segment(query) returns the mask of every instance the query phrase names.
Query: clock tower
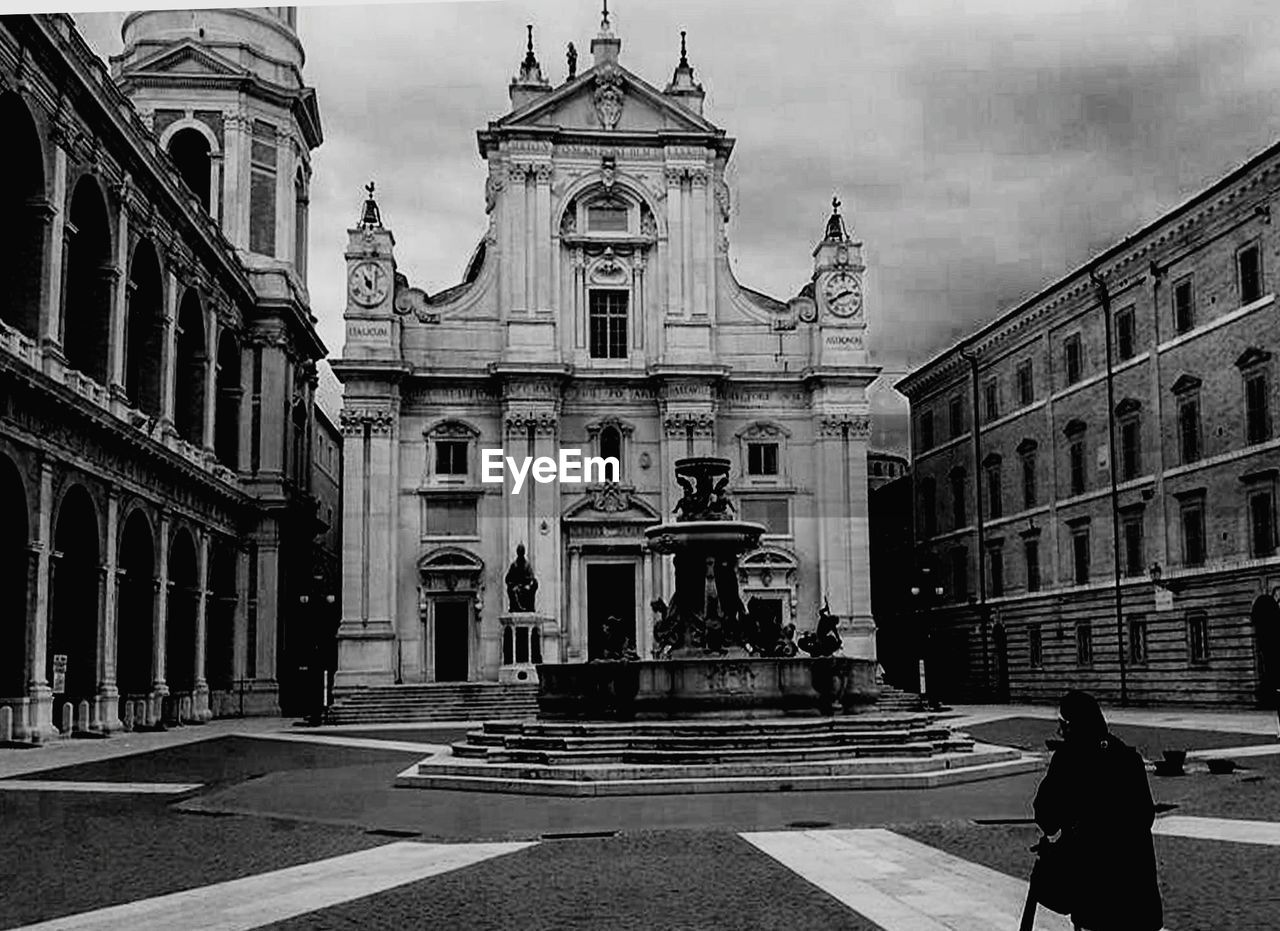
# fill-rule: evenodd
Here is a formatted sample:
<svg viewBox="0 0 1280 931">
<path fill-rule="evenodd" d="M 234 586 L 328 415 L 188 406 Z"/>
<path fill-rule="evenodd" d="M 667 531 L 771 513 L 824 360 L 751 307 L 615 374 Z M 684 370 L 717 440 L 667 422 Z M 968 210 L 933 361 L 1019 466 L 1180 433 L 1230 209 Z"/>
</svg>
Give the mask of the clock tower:
<svg viewBox="0 0 1280 931">
<path fill-rule="evenodd" d="M 366 188 L 368 195 L 357 227 L 349 231 L 349 245 L 345 255 L 347 267 L 347 298 L 344 318 L 346 325 L 346 340 L 343 357 L 352 358 L 390 360 L 399 359 L 399 321 L 393 312 L 395 269 L 393 252 L 394 236 L 382 224 L 379 208 L 373 196 L 374 186 L 371 182 Z"/>
<path fill-rule="evenodd" d="M 817 306 L 818 326 L 814 328 L 814 357 L 822 366 L 867 364 L 866 338 L 867 322 L 864 292 L 864 275 L 866 268 L 863 260 L 862 243 L 853 240 L 840 213 L 841 204 L 838 198 L 832 198 L 833 211 L 827 223 L 823 238 L 814 251 L 814 294 Z"/>
</svg>

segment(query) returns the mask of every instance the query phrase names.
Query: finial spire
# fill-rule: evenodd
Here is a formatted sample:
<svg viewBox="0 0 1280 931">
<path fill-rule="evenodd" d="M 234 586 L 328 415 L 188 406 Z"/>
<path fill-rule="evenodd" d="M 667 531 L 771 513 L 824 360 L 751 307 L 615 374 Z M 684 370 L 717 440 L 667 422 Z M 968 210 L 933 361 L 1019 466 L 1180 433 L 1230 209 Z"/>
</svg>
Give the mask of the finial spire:
<svg viewBox="0 0 1280 931">
<path fill-rule="evenodd" d="M 840 212 L 842 203 L 837 194 L 832 199 L 832 213 L 827 223 L 824 239 L 831 240 L 848 241 L 850 237 Z"/>
<path fill-rule="evenodd" d="M 608 0 L 603 0 L 603 7 L 601 27 L 602 34 L 608 34 L 611 29 L 610 21 L 609 17 Z"/>
<path fill-rule="evenodd" d="M 365 187 L 367 195 L 359 225 L 364 228 L 382 227 L 382 223 L 379 208 L 374 198 L 375 185 L 372 179 Z"/>
<path fill-rule="evenodd" d="M 687 56 L 687 48 L 686 41 L 687 31 L 682 29 L 680 33 L 681 39 L 681 49 L 679 67 L 689 67 Z"/>
<path fill-rule="evenodd" d="M 521 64 L 519 75 L 515 80 L 518 84 L 529 85 L 545 85 L 546 83 L 534 50 L 533 31 L 533 24 L 526 25 L 527 37 L 526 54 Z"/>
</svg>

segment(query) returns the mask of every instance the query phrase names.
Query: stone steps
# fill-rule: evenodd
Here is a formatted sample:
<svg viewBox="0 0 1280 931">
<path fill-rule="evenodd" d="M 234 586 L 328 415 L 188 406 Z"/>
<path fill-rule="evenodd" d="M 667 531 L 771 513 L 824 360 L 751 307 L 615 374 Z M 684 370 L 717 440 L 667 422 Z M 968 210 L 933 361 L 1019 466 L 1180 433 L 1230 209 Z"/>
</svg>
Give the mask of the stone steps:
<svg viewBox="0 0 1280 931">
<path fill-rule="evenodd" d="M 537 684 L 461 683 L 435 683 L 364 687 L 340 692 L 326 717 L 326 723 L 335 724 L 414 723 L 441 721 L 533 718 L 537 713 Z"/>
</svg>

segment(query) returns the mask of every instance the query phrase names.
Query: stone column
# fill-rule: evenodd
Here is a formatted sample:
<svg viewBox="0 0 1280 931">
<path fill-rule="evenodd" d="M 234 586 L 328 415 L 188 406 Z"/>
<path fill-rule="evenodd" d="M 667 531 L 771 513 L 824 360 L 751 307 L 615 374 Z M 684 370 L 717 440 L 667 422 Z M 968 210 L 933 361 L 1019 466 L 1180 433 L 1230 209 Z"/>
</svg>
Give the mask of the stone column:
<svg viewBox="0 0 1280 931">
<path fill-rule="evenodd" d="M 696 169 L 690 172 L 691 186 L 689 210 L 691 222 L 690 274 L 691 308 L 693 316 L 707 316 L 711 311 L 711 298 L 708 288 L 708 273 L 711 261 L 710 256 L 708 230 L 708 187 L 709 175 L 706 169 Z"/>
<path fill-rule="evenodd" d="M 122 271 L 115 283 L 110 330 L 110 342 L 107 386 L 113 399 L 113 410 L 118 411 L 119 405 L 125 398 L 125 334 L 132 290 L 129 272 L 129 212 L 127 204 L 129 189 L 127 184 L 117 184 L 112 188 L 119 202 L 119 220 L 116 232 L 117 242 L 116 264 Z"/>
<path fill-rule="evenodd" d="M 236 598 L 233 619 L 233 674 L 237 683 L 247 677 L 247 653 L 248 641 L 247 618 L 247 594 L 249 574 L 249 551 L 242 543 L 236 547 Z"/>
<path fill-rule="evenodd" d="M 515 265 L 515 252 L 514 197 L 519 184 L 514 166 L 491 165 L 488 185 L 495 199 L 495 218 L 499 256 L 498 270 L 499 280 L 499 317 L 504 320 L 509 317 L 515 306 L 515 299 L 517 271 Z"/>
<path fill-rule="evenodd" d="M 222 152 L 216 152 L 210 154 L 210 172 L 209 213 L 217 223 L 222 224 L 223 214 L 222 180 L 224 169 L 224 157 Z"/>
<path fill-rule="evenodd" d="M 561 611 L 561 542 L 559 512 L 561 487 L 558 481 L 543 485 L 532 481 L 533 488 L 527 484 L 524 493 L 529 494 L 531 507 L 530 536 L 526 545 L 535 576 L 539 583 L 536 599 L 537 613 L 559 618 Z M 556 459 L 558 455 L 558 415 L 552 414 L 539 421 L 535 431 L 532 456 Z M 549 529 L 545 535 L 542 531 L 544 521 Z"/>
<path fill-rule="evenodd" d="M 258 561 L 257 582 L 256 679 L 260 686 L 265 685 L 268 691 L 278 683 L 277 654 L 277 633 L 282 611 L 287 610 L 280 600 L 281 556 L 278 525 L 273 519 L 263 520 L 258 532 L 257 557 Z"/>
<path fill-rule="evenodd" d="M 180 283 L 173 269 L 175 255 L 170 251 L 164 276 L 165 285 L 162 346 L 161 351 L 162 374 L 161 393 L 161 419 L 167 429 L 172 429 L 174 420 L 176 347 L 176 314 L 178 291 Z"/>
<path fill-rule="evenodd" d="M 529 236 L 528 197 L 527 182 L 528 166 L 523 164 L 511 164 L 509 188 L 506 200 L 511 209 L 508 224 L 510 231 L 512 250 L 511 257 L 507 264 L 511 276 L 512 292 L 511 310 L 518 315 L 528 313 L 532 298 L 529 287 L 529 258 L 528 254 Z"/>
<path fill-rule="evenodd" d="M 197 584 L 195 593 L 196 603 L 196 627 L 194 657 L 194 684 L 193 713 L 197 721 L 208 721 L 212 716 L 209 706 L 209 691 L 206 668 L 207 654 L 207 611 L 209 598 L 208 583 L 209 559 L 209 532 L 202 528 L 198 534 Z"/>
<path fill-rule="evenodd" d="M 534 223 L 532 232 L 536 259 L 536 303 L 534 308 L 537 313 L 548 313 L 552 311 L 551 295 L 552 279 L 551 256 L 551 182 L 553 170 L 551 164 L 537 164 L 534 172 L 536 184 L 534 198 Z"/>
<path fill-rule="evenodd" d="M 108 733 L 121 729 L 119 717 L 119 692 L 116 684 L 118 623 L 118 547 L 119 497 L 116 489 L 109 489 L 107 500 L 107 508 L 105 560 L 102 566 L 103 577 L 102 618 L 99 630 L 99 681 L 96 710 L 92 718 L 99 729 Z"/>
<path fill-rule="evenodd" d="M 239 113 L 224 113 L 225 153 L 221 223 L 227 237 L 237 248 L 248 249 L 247 220 L 249 205 L 249 187 L 248 182 L 249 158 L 248 117 Z"/>
<path fill-rule="evenodd" d="M 153 677 L 152 700 L 168 695 L 169 690 L 166 683 L 166 651 L 168 604 L 171 587 L 169 580 L 169 554 L 170 516 L 162 511 L 157 541 L 158 555 L 158 575 L 154 581 L 155 595 L 153 602 Z"/>
<path fill-rule="evenodd" d="M 203 426 L 203 448 L 209 460 L 213 461 L 216 457 L 215 447 L 217 402 L 217 350 L 220 331 L 216 310 L 209 308 L 206 339 L 204 415 Z"/>
<path fill-rule="evenodd" d="M 44 237 L 42 280 L 44 285 L 40 310 L 39 334 L 46 350 L 61 358 L 62 345 L 61 328 L 64 275 L 64 247 L 67 234 L 66 218 L 67 204 L 67 161 L 65 147 L 65 132 L 56 125 L 50 135 L 53 151 L 53 175 L 51 181 L 51 201 L 46 212 L 47 219 Z"/>
<path fill-rule="evenodd" d="M 570 543 L 569 548 L 568 591 L 568 617 L 560 621 L 565 643 L 562 661 L 573 662 L 582 659 L 582 632 L 583 600 L 579 593 L 583 571 L 581 561 L 581 543 Z"/>
<path fill-rule="evenodd" d="M 28 714 L 26 723 L 28 739 L 39 741 L 56 735 L 57 731 L 53 721 L 53 694 L 46 676 L 49 617 L 51 606 L 51 572 L 53 485 L 53 466 L 46 458 L 42 457 L 40 468 L 40 492 L 35 536 L 30 547 L 34 578 L 30 587 L 32 606 L 29 616 L 27 643 L 28 669 Z"/>
<path fill-rule="evenodd" d="M 668 285 L 667 292 L 667 316 L 682 317 L 686 316 L 686 302 L 683 285 L 684 273 L 684 246 L 685 232 L 683 224 L 683 184 L 684 170 L 668 168 L 665 173 L 667 189 L 667 227 L 668 231 L 666 273 Z"/>
</svg>

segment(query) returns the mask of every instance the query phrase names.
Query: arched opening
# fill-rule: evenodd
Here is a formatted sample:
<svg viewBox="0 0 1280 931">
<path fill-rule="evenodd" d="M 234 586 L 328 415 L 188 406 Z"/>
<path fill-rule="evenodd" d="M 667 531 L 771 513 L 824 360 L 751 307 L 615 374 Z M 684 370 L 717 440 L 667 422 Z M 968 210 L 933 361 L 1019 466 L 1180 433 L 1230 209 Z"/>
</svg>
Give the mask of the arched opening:
<svg viewBox="0 0 1280 931">
<path fill-rule="evenodd" d="M 236 552 L 231 543 L 219 543 L 212 548 L 210 556 L 210 596 L 207 606 L 206 635 L 206 677 L 210 691 L 229 691 L 233 688 L 235 673 L 235 610 L 237 599 L 235 580 Z"/>
<path fill-rule="evenodd" d="M 69 366 L 102 384 L 106 384 L 110 333 L 111 295 L 115 272 L 112 257 L 110 224 L 106 206 L 97 183 L 89 176 L 83 176 L 74 188 L 67 228 L 65 298 L 62 332 L 63 346 Z"/>
<path fill-rule="evenodd" d="M 219 462 L 231 469 L 239 469 L 240 410 L 243 391 L 241 385 L 241 357 L 239 344 L 234 333 L 226 329 L 222 334 L 219 342 L 216 365 L 215 451 Z"/>
<path fill-rule="evenodd" d="M 125 316 L 125 333 L 124 386 L 130 402 L 141 411 L 155 417 L 161 414 L 162 354 L 164 323 L 162 276 L 155 250 L 148 241 L 137 243 L 130 265 Z"/>
<path fill-rule="evenodd" d="M 190 533 L 181 529 L 175 534 L 169 554 L 169 586 L 165 643 L 165 676 L 170 692 L 172 707 L 176 709 L 179 701 L 194 691 L 195 669 L 196 617 L 198 600 L 200 596 L 195 546 Z"/>
<path fill-rule="evenodd" d="M 616 459 L 619 464 L 619 471 L 621 470 L 622 456 L 622 438 L 621 431 L 615 426 L 607 426 L 601 431 L 599 442 L 600 456 L 606 459 L 611 458 Z"/>
<path fill-rule="evenodd" d="M 211 170 L 210 145 L 205 136 L 194 128 L 185 128 L 176 132 L 169 141 L 168 152 L 178 169 L 180 175 L 206 211 L 210 211 Z"/>
<path fill-rule="evenodd" d="M 82 485 L 73 485 L 66 491 L 58 508 L 50 573 L 52 608 L 47 639 L 46 676 L 55 697 L 55 710 L 63 700 L 74 702 L 95 697 L 97 682 L 99 595 L 99 531 L 96 511 L 89 494 Z"/>
<path fill-rule="evenodd" d="M 145 698 L 153 689 L 154 617 L 156 572 L 154 540 L 150 525 L 141 509 L 135 509 L 126 520 L 120 546 L 117 609 L 117 685 L 122 701 Z"/>
<path fill-rule="evenodd" d="M 0 641 L 6 645 L 0 657 L 0 700 L 21 698 L 26 692 L 27 617 L 27 577 L 29 532 L 27 500 L 20 471 L 6 456 L 0 456 L 0 512 L 6 517 L 0 524 L 0 564 L 7 567 L 4 584 L 0 586 Z"/>
<path fill-rule="evenodd" d="M 0 188 L 0 216 L 5 218 L 0 227 L 0 280 L 5 283 L 0 289 L 0 319 L 30 338 L 38 338 L 44 232 L 42 209 L 45 203 L 43 159 L 38 130 L 25 103 L 17 94 L 7 93 L 0 97 L 0 125 L 5 126 L 6 142 L 0 149 L 0 176 L 5 179 Z"/>
<path fill-rule="evenodd" d="M 174 424 L 179 436 L 188 442 L 198 446 L 203 443 L 204 412 L 206 385 L 206 359 L 204 319 L 198 296 L 193 289 L 187 289 L 180 306 L 177 325 L 174 408 Z"/>
<path fill-rule="evenodd" d="M 1254 627 L 1259 679 L 1259 698 L 1262 704 L 1273 708 L 1280 699 L 1280 605 L 1273 590 L 1273 594 L 1264 594 L 1256 598 L 1251 608 L 1251 620 Z"/>
</svg>

